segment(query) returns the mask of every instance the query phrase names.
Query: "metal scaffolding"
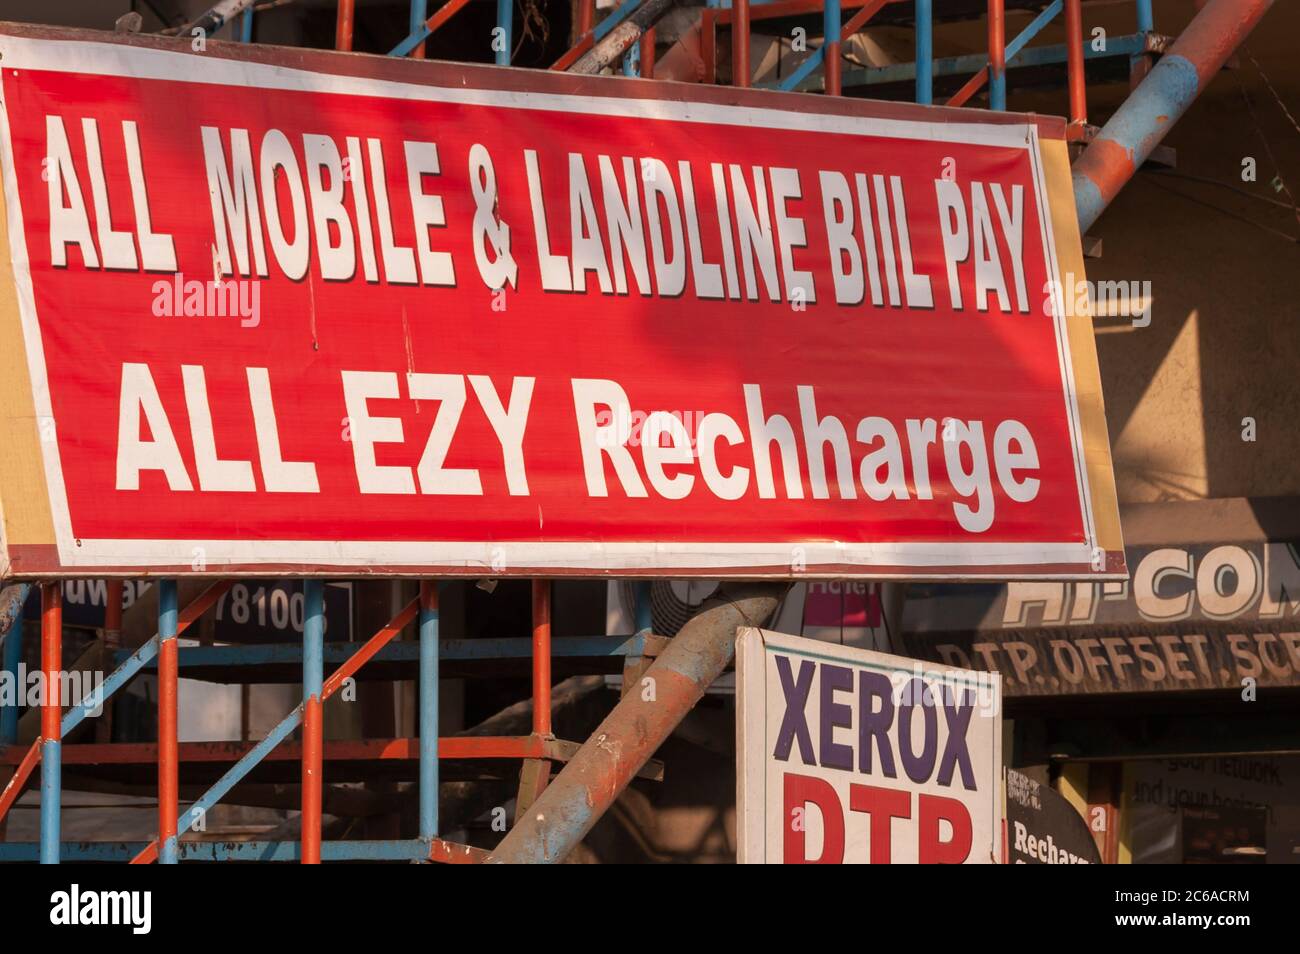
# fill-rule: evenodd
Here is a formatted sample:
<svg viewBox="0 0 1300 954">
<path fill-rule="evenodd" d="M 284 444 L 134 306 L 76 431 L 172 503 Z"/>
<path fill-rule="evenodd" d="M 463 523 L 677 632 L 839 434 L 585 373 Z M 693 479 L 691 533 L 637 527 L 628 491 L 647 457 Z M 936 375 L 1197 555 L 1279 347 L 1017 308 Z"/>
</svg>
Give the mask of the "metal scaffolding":
<svg viewBox="0 0 1300 954">
<path fill-rule="evenodd" d="M 171 864 L 184 860 L 334 861 L 339 860 L 472 862 L 488 860 L 489 852 L 441 839 L 439 812 L 440 759 L 521 761 L 516 825 L 490 858 L 505 861 L 558 861 L 579 842 L 730 661 L 737 626 L 764 622 L 784 593 L 784 584 L 753 585 L 732 590 L 708 605 L 670 642 L 652 635 L 648 584 L 637 585 L 635 632 L 628 636 L 551 638 L 551 582 L 532 581 L 532 636 L 519 639 L 441 640 L 438 581 L 422 581 L 419 593 L 361 645 L 325 642 L 324 582 L 303 580 L 304 619 L 302 645 L 180 646 L 178 640 L 234 583 L 217 580 L 181 609 L 176 580 L 159 580 L 157 634 L 133 652 L 120 649 L 122 582 L 109 581 L 104 635 L 116 666 L 98 691 L 72 705 L 59 697 L 63 628 L 61 583 L 41 583 L 41 664 L 47 681 L 37 738 L 27 749 L 17 746 L 17 704 L 0 709 L 0 762 L 14 771 L 0 796 L 1 823 L 40 766 L 40 844 L 0 843 L 0 861 L 122 861 Z M 1173 46 L 1155 31 L 1151 0 L 1134 0 L 1135 32 L 1109 40 L 1102 54 L 1085 42 L 1081 0 L 1058 0 L 1032 5 L 1029 25 L 1007 41 L 1005 0 L 987 0 L 987 54 L 933 58 L 933 25 L 946 0 L 707 0 L 697 32 L 703 83 L 719 82 L 719 32 L 730 31 L 730 80 L 737 86 L 751 86 L 750 39 L 754 22 L 820 14 L 824 41 L 774 89 L 841 93 L 911 82 L 916 103 L 933 104 L 936 78 L 969 77 L 947 100 L 948 106 L 966 106 L 986 87 L 990 109 L 1007 109 L 1007 72 L 1024 67 L 1064 66 L 1071 140 L 1089 144 L 1075 165 L 1075 189 L 1082 228 L 1090 225 L 1271 4 L 1271 0 L 1211 0 Z M 187 668 L 272 666 L 300 668 L 302 701 L 261 740 L 244 743 L 180 743 L 177 730 L 178 679 Z M 62 841 L 59 817 L 64 766 L 157 764 L 158 836 L 147 844 Z M 418 834 L 415 839 L 322 841 L 323 777 L 333 759 L 414 762 L 418 796 Z M 531 732 L 515 736 L 439 735 L 439 670 L 443 660 L 530 659 L 532 687 Z M 205 842 L 181 839 L 260 763 L 300 761 L 301 837 L 298 841 Z M 322 706 L 365 666 L 376 663 L 413 664 L 418 674 L 418 737 L 325 742 Z M 658 703 L 647 709 L 635 693 L 625 695 L 592 737 L 620 745 L 566 742 L 552 732 L 551 665 L 554 657 L 622 661 L 624 673 L 650 673 L 659 679 Z M 595 73 L 613 64 L 626 76 L 655 77 L 655 24 L 672 5 L 671 0 L 624 0 L 597 23 L 595 0 L 578 3 L 573 45 L 550 69 Z M 63 739 L 134 677 L 155 668 L 159 684 L 157 742 L 63 743 Z M 915 62 L 876 67 L 844 66 L 840 47 L 887 8 L 909 6 L 915 35 Z M 1101 56 L 1127 59 L 1135 91 L 1102 131 L 1089 126 L 1084 62 Z M 447 0 L 430 15 L 427 0 L 411 0 L 409 34 L 389 55 L 423 58 L 427 40 L 468 4 L 468 0 Z M 224 0 L 195 23 L 210 32 L 233 20 L 244 43 L 256 36 L 252 0 Z M 180 813 L 180 765 L 230 765 Z M 495 63 L 508 67 L 514 42 L 513 0 L 496 0 Z M 5 637 L 2 665 L 16 674 L 21 656 L 23 585 Z M 339 0 L 335 47 L 352 50 L 355 0 Z M 1029 46 L 1059 16 L 1068 37 L 1064 46 Z M 394 642 L 411 625 L 419 633 L 416 644 Z"/>
</svg>

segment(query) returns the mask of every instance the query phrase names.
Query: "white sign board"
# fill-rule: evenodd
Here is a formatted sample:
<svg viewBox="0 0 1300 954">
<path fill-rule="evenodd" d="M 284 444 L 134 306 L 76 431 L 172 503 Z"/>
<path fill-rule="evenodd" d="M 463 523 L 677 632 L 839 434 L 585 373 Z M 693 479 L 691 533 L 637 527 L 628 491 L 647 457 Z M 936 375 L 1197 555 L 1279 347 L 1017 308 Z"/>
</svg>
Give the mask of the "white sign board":
<svg viewBox="0 0 1300 954">
<path fill-rule="evenodd" d="M 743 863 L 996 863 L 1001 856 L 1001 677 L 746 627 L 737 640 L 737 716 L 739 860 Z"/>
</svg>

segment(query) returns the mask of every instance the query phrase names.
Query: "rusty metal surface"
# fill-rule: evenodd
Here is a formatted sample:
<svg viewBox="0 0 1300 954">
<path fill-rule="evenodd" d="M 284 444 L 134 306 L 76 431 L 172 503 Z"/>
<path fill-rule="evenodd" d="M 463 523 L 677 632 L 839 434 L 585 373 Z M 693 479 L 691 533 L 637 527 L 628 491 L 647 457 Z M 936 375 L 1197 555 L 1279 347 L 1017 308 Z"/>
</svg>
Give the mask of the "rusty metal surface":
<svg viewBox="0 0 1300 954">
<path fill-rule="evenodd" d="M 692 618 L 647 671 L 648 690 L 625 695 L 533 805 L 532 809 L 506 836 L 489 859 L 495 863 L 554 863 L 564 860 L 700 698 L 733 657 L 737 627 L 761 625 L 770 617 L 788 588 L 783 584 L 727 585 Z"/>
<path fill-rule="evenodd" d="M 1169 131 L 1267 11 L 1274 0 L 1212 0 L 1195 17 L 1145 79 L 1113 115 L 1073 167 L 1073 179 L 1081 232 L 1087 231 Z"/>
</svg>

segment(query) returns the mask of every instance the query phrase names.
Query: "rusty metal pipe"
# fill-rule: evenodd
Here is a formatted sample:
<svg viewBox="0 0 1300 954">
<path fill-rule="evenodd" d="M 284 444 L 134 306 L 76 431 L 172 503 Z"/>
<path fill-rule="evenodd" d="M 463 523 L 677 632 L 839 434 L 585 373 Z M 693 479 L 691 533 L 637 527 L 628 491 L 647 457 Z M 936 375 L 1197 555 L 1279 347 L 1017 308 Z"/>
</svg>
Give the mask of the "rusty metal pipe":
<svg viewBox="0 0 1300 954">
<path fill-rule="evenodd" d="M 577 74 L 594 75 L 621 58 L 632 45 L 639 42 L 645 33 L 674 6 L 675 0 L 643 0 L 639 7 L 582 55 L 567 71 Z M 563 57 L 553 68 L 562 68 Z"/>
<path fill-rule="evenodd" d="M 733 658 L 737 627 L 762 625 L 769 619 L 788 588 L 787 583 L 726 585 L 685 625 L 642 677 L 645 690 L 626 694 L 493 852 L 489 860 L 496 863 L 555 863 L 564 859 L 616 799 Z"/>
<path fill-rule="evenodd" d="M 1268 10 L 1274 0 L 1211 0 L 1195 17 L 1152 70 L 1114 114 L 1073 166 L 1073 184 L 1081 232 L 1087 231 L 1160 142 Z"/>
<path fill-rule="evenodd" d="M 199 30 L 204 34 L 210 36 L 215 33 L 228 22 L 242 14 L 253 5 L 254 0 L 221 0 L 181 30 L 181 35 L 187 37 L 192 35 L 192 31 Z"/>
</svg>

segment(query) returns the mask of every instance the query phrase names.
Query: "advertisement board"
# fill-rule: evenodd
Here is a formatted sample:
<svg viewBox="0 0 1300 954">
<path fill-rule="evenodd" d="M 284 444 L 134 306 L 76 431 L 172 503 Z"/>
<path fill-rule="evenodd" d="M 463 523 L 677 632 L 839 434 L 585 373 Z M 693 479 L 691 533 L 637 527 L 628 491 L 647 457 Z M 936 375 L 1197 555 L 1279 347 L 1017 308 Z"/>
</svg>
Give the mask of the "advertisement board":
<svg viewBox="0 0 1300 954">
<path fill-rule="evenodd" d="M 1021 772 L 1008 768 L 1005 774 L 1006 796 L 1007 862 L 1013 864 L 1101 864 L 1100 853 L 1085 820 L 1068 800 L 1050 787 Z"/>
<path fill-rule="evenodd" d="M 402 574 L 648 574 L 709 577 L 1118 578 L 1125 574 L 1090 319 L 1061 293 L 1063 276 L 1083 274 L 1062 122 L 1047 118 L 237 45 L 35 28 L 0 26 L 5 275 L 0 283 L 0 434 L 6 445 L 0 483 L 7 576 Z"/>
<path fill-rule="evenodd" d="M 1271 521 L 1269 534 L 1243 520 L 1215 520 L 1215 511 L 1244 512 L 1247 500 L 1231 499 L 1127 507 L 1122 514 L 1131 540 L 1126 549 L 1132 580 L 1102 582 L 1021 581 L 1002 584 L 924 584 L 908 587 L 898 643 L 907 654 L 958 666 L 1001 671 L 1008 698 L 1229 691 L 1252 699 L 1258 690 L 1300 687 L 1300 529 Z M 1151 524 L 1156 542 L 1133 542 L 1133 528 Z"/>
<path fill-rule="evenodd" d="M 737 639 L 737 782 L 738 858 L 741 863 L 996 863 L 1001 856 L 1001 688 L 999 675 L 958 669 L 746 627 Z"/>
</svg>

